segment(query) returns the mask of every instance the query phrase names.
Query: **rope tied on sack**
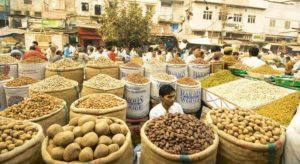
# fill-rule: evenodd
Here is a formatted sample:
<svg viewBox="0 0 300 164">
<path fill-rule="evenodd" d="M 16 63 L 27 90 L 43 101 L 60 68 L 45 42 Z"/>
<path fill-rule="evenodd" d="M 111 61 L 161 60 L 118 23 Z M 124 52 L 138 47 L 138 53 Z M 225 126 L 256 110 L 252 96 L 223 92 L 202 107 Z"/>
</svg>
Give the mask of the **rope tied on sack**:
<svg viewBox="0 0 300 164">
<path fill-rule="evenodd" d="M 65 113 L 65 123 L 68 124 L 69 120 L 68 121 L 69 115 L 68 109 L 66 103 L 64 103 L 64 105 L 63 109 Z"/>
<path fill-rule="evenodd" d="M 270 144 L 268 144 L 268 153 L 269 155 L 268 160 L 268 164 L 272 164 L 274 161 L 276 153 L 276 144 L 272 143 Z"/>
<path fill-rule="evenodd" d="M 180 154 L 180 158 L 179 159 L 182 164 L 191 164 L 189 157 L 187 154 Z"/>
</svg>

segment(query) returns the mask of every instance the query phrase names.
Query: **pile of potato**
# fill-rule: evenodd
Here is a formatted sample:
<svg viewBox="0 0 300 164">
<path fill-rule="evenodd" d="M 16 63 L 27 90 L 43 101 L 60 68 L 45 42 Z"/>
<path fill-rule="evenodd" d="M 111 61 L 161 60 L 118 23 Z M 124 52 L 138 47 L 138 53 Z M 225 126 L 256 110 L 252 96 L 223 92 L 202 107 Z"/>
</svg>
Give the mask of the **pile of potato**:
<svg viewBox="0 0 300 164">
<path fill-rule="evenodd" d="M 257 144 L 262 144 L 264 145 L 269 143 L 273 143 L 279 140 L 281 133 L 282 135 L 282 130 L 279 123 L 275 122 L 275 121 L 257 114 L 253 111 L 249 110 L 245 110 L 239 109 L 235 110 L 221 109 L 213 110 L 210 113 L 211 118 L 213 123 L 218 129 L 223 131 L 228 134 L 240 140 Z"/>
<path fill-rule="evenodd" d="M 4 120 L 0 120 L 0 154 L 3 154 L 13 150 L 17 147 L 21 146 L 28 141 L 32 139 L 32 137 L 36 135 L 38 131 L 38 129 L 36 128 L 31 124 L 18 121 Z"/>
<path fill-rule="evenodd" d="M 106 157 L 118 151 L 125 142 L 128 131 L 127 127 L 123 124 L 118 123 L 111 119 L 107 118 L 98 118 L 91 116 L 86 115 L 81 117 L 77 117 L 70 120 L 69 125 L 64 128 L 57 124 L 54 124 L 47 129 L 47 136 L 49 137 L 49 141 L 47 149 L 53 159 L 67 162 L 74 161 L 86 162 L 94 160 L 94 159 Z"/>
</svg>

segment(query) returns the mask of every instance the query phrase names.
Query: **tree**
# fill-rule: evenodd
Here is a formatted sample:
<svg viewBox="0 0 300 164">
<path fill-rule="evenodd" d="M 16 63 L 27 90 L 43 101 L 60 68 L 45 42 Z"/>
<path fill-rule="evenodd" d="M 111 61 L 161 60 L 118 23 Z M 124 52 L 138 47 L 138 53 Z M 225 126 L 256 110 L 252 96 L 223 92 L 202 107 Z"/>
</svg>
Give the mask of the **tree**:
<svg viewBox="0 0 300 164">
<path fill-rule="evenodd" d="M 99 29 L 99 32 L 105 42 L 128 47 L 130 48 L 147 44 L 150 37 L 150 30 L 152 15 L 152 11 L 147 11 L 144 15 L 142 10 L 138 3 L 134 2 L 124 4 L 124 2 L 121 4 L 115 1 L 105 6 L 105 13 L 102 14 L 100 18 L 101 25 Z"/>
</svg>

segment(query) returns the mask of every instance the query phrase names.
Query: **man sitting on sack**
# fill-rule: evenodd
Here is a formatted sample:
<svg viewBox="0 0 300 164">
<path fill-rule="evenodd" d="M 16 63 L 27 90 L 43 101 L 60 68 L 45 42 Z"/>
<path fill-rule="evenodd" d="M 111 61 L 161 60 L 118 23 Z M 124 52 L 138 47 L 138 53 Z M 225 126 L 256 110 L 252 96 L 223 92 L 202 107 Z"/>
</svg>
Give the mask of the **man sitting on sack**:
<svg viewBox="0 0 300 164">
<path fill-rule="evenodd" d="M 176 92 L 174 88 L 170 85 L 163 85 L 159 90 L 159 94 L 161 101 L 162 102 L 152 108 L 149 114 L 149 118 L 151 119 L 159 117 L 164 115 L 168 113 L 180 113 L 184 114 L 183 110 L 180 104 L 179 104 L 175 102 L 176 96 Z"/>
</svg>

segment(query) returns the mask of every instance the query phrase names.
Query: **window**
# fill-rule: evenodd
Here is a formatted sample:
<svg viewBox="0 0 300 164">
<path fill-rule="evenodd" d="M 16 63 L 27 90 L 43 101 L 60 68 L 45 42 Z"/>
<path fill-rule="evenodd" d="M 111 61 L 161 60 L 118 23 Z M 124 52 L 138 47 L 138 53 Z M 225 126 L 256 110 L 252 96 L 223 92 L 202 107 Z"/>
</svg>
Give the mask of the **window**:
<svg viewBox="0 0 300 164">
<path fill-rule="evenodd" d="M 290 29 L 290 21 L 285 21 L 285 29 Z"/>
<path fill-rule="evenodd" d="M 223 20 L 223 21 L 227 19 L 227 15 L 225 15 L 225 13 L 220 12 L 219 14 L 219 18 L 217 19 L 222 20 Z"/>
<path fill-rule="evenodd" d="M 81 5 L 82 11 L 89 11 L 89 3 L 86 3 L 82 2 Z"/>
<path fill-rule="evenodd" d="M 41 17 L 41 12 L 34 12 L 34 16 L 37 17 Z"/>
<path fill-rule="evenodd" d="M 256 16 L 254 15 L 248 15 L 248 23 L 250 23 L 254 24 L 255 22 L 255 20 Z"/>
<path fill-rule="evenodd" d="M 271 27 L 275 27 L 276 23 L 275 19 L 270 19 L 270 23 L 269 26 Z"/>
<path fill-rule="evenodd" d="M 95 15 L 101 15 L 101 5 L 95 5 Z"/>
<path fill-rule="evenodd" d="M 203 19 L 207 20 L 211 20 L 212 18 L 212 11 L 204 11 L 203 15 Z"/>
<path fill-rule="evenodd" d="M 234 14 L 234 21 L 237 22 L 241 22 L 242 20 L 242 14 Z"/>
<path fill-rule="evenodd" d="M 26 16 L 30 16 L 30 11 L 26 11 L 25 14 Z"/>
<path fill-rule="evenodd" d="M 32 4 L 32 0 L 24 0 L 24 4 Z"/>
</svg>

